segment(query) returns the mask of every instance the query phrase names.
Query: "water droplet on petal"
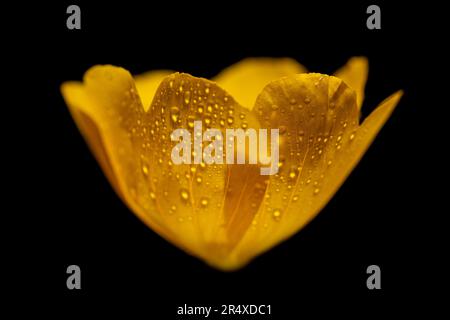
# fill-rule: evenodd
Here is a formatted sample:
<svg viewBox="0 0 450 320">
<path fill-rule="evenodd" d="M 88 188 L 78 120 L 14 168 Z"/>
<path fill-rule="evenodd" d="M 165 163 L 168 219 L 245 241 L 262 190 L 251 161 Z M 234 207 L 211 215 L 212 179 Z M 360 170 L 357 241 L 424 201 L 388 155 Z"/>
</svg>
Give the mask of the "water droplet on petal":
<svg viewBox="0 0 450 320">
<path fill-rule="evenodd" d="M 172 107 L 170 111 L 171 111 L 171 120 L 175 123 L 177 123 L 179 118 L 179 111 L 178 107 Z"/>
<path fill-rule="evenodd" d="M 144 163 L 143 165 L 142 163 L 142 171 L 145 176 L 147 176 L 149 172 L 149 170 L 148 165 Z"/>
<path fill-rule="evenodd" d="M 189 199 L 189 192 L 185 189 L 181 189 L 180 194 L 181 198 L 186 201 L 187 200 Z"/>
<path fill-rule="evenodd" d="M 277 221 L 279 221 L 281 216 L 281 211 L 279 209 L 275 209 L 272 214 L 274 219 Z"/>
<path fill-rule="evenodd" d="M 188 116 L 188 120 L 187 123 L 189 128 L 193 128 L 194 127 L 195 117 L 193 116 Z"/>
<path fill-rule="evenodd" d="M 289 172 L 289 176 L 292 180 L 293 179 L 295 178 L 297 174 L 296 170 L 291 170 L 290 174 Z"/>
<path fill-rule="evenodd" d="M 209 202 L 207 198 L 202 198 L 200 203 L 201 203 L 202 206 L 205 207 L 207 206 Z"/>
</svg>

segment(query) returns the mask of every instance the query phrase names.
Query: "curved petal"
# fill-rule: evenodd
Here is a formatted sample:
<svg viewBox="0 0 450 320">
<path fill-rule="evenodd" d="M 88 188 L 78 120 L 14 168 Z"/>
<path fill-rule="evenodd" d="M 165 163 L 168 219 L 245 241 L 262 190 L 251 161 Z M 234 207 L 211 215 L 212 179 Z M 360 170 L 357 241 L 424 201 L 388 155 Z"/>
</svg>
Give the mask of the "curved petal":
<svg viewBox="0 0 450 320">
<path fill-rule="evenodd" d="M 138 187 L 140 174 L 136 172 L 133 167 L 134 156 L 133 147 L 127 133 L 128 128 L 135 119 L 135 114 L 143 110 L 132 79 L 130 74 L 124 69 L 111 66 L 96 66 L 87 71 L 84 77 L 84 83 L 72 82 L 64 83 L 61 88 L 63 96 L 77 125 L 100 164 L 104 172 L 114 189 L 126 204 L 145 222 L 160 234 L 165 234 L 166 238 L 175 241 L 175 236 L 164 226 L 162 221 L 157 216 L 146 214 L 148 208 L 144 208 L 142 204 L 136 201 L 136 191 Z"/>
<path fill-rule="evenodd" d="M 86 73 L 83 84 L 64 84 L 62 92 L 74 115 L 81 111 L 88 115 L 91 123 L 96 129 L 95 134 L 85 129 L 87 119 L 75 116 L 78 124 L 115 188 L 129 206 L 141 219 L 162 236 L 186 251 L 220 268 L 228 268 L 227 256 L 244 234 L 258 207 L 250 207 L 250 200 L 260 202 L 264 193 L 258 185 L 265 185 L 256 165 L 235 166 L 222 164 L 213 165 L 191 164 L 173 165 L 170 152 L 176 143 L 170 140 L 173 129 L 188 128 L 191 135 L 194 136 L 194 121 L 199 120 L 205 128 L 218 126 L 225 137 L 225 128 L 239 128 L 245 125 L 258 129 L 259 123 L 248 110 L 241 107 L 224 91 L 213 82 L 183 74 L 173 74 L 164 78 L 156 92 L 149 110 L 145 112 L 131 76 L 126 70 L 110 66 L 98 66 L 92 68 Z"/>
<path fill-rule="evenodd" d="M 149 108 L 156 91 L 164 78 L 171 74 L 175 71 L 165 70 L 155 70 L 148 72 L 133 76 L 135 81 L 135 85 L 139 95 L 141 99 L 142 104 L 145 110 Z"/>
<path fill-rule="evenodd" d="M 401 93 L 396 93 L 384 102 L 359 126 L 355 94 L 343 81 L 335 77 L 316 74 L 302 74 L 275 81 L 266 87 L 257 100 L 255 107 L 263 127 L 283 128 L 284 136 L 280 146 L 281 169 L 279 174 L 271 177 L 266 193 L 266 199 L 261 206 L 251 227 L 233 253 L 238 261 L 248 260 L 293 235 L 309 222 L 327 203 L 353 169 L 387 119 L 400 98 Z M 269 118 L 264 117 L 269 114 Z"/>
<path fill-rule="evenodd" d="M 285 76 L 307 72 L 306 69 L 295 60 L 288 58 L 247 58 L 225 69 L 213 79 L 223 88 L 229 92 L 241 105 L 247 108 L 252 109 L 258 95 L 269 82 Z"/>
<path fill-rule="evenodd" d="M 337 77 L 341 79 L 351 88 L 356 92 L 357 102 L 358 109 L 360 110 L 364 100 L 364 92 L 367 79 L 368 75 L 368 61 L 366 57 L 352 57 L 344 66 L 337 70 L 334 74 Z"/>
</svg>

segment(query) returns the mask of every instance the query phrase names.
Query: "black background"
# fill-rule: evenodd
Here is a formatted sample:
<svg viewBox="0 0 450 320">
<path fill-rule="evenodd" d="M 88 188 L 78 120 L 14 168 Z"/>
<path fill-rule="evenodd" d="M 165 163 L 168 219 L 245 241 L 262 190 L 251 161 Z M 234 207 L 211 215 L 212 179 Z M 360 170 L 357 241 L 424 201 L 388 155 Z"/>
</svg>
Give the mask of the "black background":
<svg viewBox="0 0 450 320">
<path fill-rule="evenodd" d="M 72 1 L 16 7 L 4 14 L 13 16 L 5 35 L 13 48 L 6 64 L 14 65 L 18 79 L 13 82 L 23 89 L 14 100 L 24 130 L 9 130 L 15 152 L 11 160 L 20 166 L 11 185 L 17 196 L 8 215 L 17 219 L 20 226 L 7 243 L 13 258 L 5 262 L 20 275 L 12 277 L 19 300 L 25 297 L 38 302 L 37 307 L 53 314 L 57 305 L 66 311 L 55 313 L 62 317 L 94 310 L 102 314 L 113 314 L 120 309 L 143 312 L 143 319 L 175 319 L 178 305 L 272 304 L 272 319 L 300 319 L 306 312 L 363 317 L 414 312 L 424 304 L 420 297 L 429 293 L 423 286 L 433 281 L 427 268 L 432 264 L 435 276 L 442 271 L 432 258 L 434 247 L 427 245 L 429 224 L 435 213 L 426 199 L 429 190 L 436 186 L 426 180 L 425 159 L 433 144 L 421 134 L 433 127 L 432 105 L 424 96 L 423 80 L 431 69 L 430 42 L 441 30 L 431 22 L 440 8 L 378 2 L 382 13 L 382 30 L 368 30 L 366 8 L 370 3 L 294 3 L 278 1 L 267 4 L 205 2 L 195 6 L 191 3 L 136 3 L 127 0 L 120 4 L 73 1 L 81 7 L 82 30 L 66 30 L 66 8 Z M 357 54 L 367 56 L 371 65 L 362 114 L 368 115 L 379 102 L 398 89 L 406 91 L 403 99 L 363 159 L 324 210 L 299 233 L 237 272 L 222 273 L 187 255 L 162 239 L 137 219 L 115 195 L 74 124 L 59 91 L 60 84 L 67 80 L 79 80 L 88 68 L 96 64 L 112 64 L 121 66 L 136 74 L 153 69 L 171 69 L 210 78 L 225 67 L 248 56 L 293 57 L 313 72 L 331 73 Z M 82 291 L 66 289 L 66 267 L 72 264 L 80 265 L 82 272 Z M 366 289 L 366 267 L 372 264 L 380 265 L 382 273 L 382 291 Z"/>
</svg>

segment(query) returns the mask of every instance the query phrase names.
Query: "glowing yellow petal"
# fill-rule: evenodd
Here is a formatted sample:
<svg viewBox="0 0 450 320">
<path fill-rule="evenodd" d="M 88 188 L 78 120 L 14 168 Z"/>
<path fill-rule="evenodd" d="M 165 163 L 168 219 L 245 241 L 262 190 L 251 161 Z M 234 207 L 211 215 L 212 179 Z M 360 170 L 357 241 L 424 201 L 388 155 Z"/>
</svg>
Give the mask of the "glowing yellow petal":
<svg viewBox="0 0 450 320">
<path fill-rule="evenodd" d="M 358 109 L 360 110 L 364 99 L 364 92 L 368 74 L 368 61 L 366 57 L 352 57 L 345 65 L 335 72 L 335 76 L 341 79 L 351 88 L 356 92 Z"/>
<path fill-rule="evenodd" d="M 139 94 L 143 106 L 146 111 L 149 108 L 156 91 L 160 84 L 163 79 L 170 74 L 174 73 L 174 71 L 166 70 L 156 70 L 137 75 L 134 76 L 135 84 Z"/>
<path fill-rule="evenodd" d="M 96 66 L 86 73 L 83 84 L 69 83 L 62 86 L 63 94 L 73 113 L 77 123 L 83 132 L 111 182 L 124 200 L 140 218 L 161 235 L 188 252 L 199 257 L 218 267 L 227 268 L 227 256 L 245 232 L 258 207 L 250 207 L 250 199 L 260 203 L 263 193 L 255 185 L 265 185 L 256 165 L 239 166 L 187 164 L 173 165 L 170 152 L 176 143 L 169 139 L 175 128 L 188 128 L 193 136 L 192 123 L 197 120 L 201 121 L 205 129 L 209 127 L 220 128 L 225 138 L 225 128 L 241 128 L 244 124 L 255 128 L 259 127 L 257 120 L 248 110 L 241 107 L 224 91 L 213 82 L 183 74 L 172 74 L 164 79 L 157 90 L 151 106 L 147 112 L 143 108 L 132 77 L 126 70 L 110 66 Z M 89 116 L 89 123 L 96 128 L 95 133 L 86 129 L 86 119 L 76 115 L 81 112 Z"/>
<path fill-rule="evenodd" d="M 223 88 L 227 91 L 243 106 L 247 108 L 252 109 L 258 95 L 269 82 L 285 76 L 307 72 L 305 68 L 293 59 L 287 58 L 247 58 L 225 69 L 213 79 Z"/>
<path fill-rule="evenodd" d="M 81 133 L 85 139 L 104 172 L 106 176 L 116 192 L 120 195 L 120 189 L 117 182 L 112 168 L 104 147 L 101 135 L 97 126 L 90 116 L 83 111 L 83 109 L 78 107 L 78 102 L 83 101 L 82 105 L 88 107 L 90 104 L 89 100 L 85 97 L 85 93 L 81 83 L 75 82 L 68 82 L 63 85 L 61 89 L 69 106 L 69 109 Z"/>
<path fill-rule="evenodd" d="M 92 68 L 85 74 L 84 83 L 68 82 L 62 85 L 62 93 L 77 124 L 109 180 L 118 194 L 130 208 L 136 212 L 143 220 L 159 233 L 166 232 L 166 238 L 175 239 L 157 217 L 145 214 L 141 205 L 135 201 L 137 187 L 140 175 L 134 168 L 134 155 L 133 147 L 127 134 L 127 129 L 135 120 L 135 113 L 142 109 L 131 75 L 125 69 L 109 66 L 97 66 Z"/>
<path fill-rule="evenodd" d="M 299 230 L 321 210 L 341 185 L 367 149 L 399 100 L 401 93 L 396 93 L 384 102 L 366 119 L 362 125 L 358 127 L 358 111 L 354 92 L 338 78 L 316 74 L 302 74 L 275 81 L 266 87 L 256 102 L 254 111 L 259 114 L 262 127 L 283 128 L 283 142 L 280 148 L 281 167 L 279 175 L 271 176 L 269 185 L 266 192 L 267 201 L 263 203 L 251 227 L 233 253 L 236 261 L 246 261 L 286 239 Z M 264 121 L 268 113 L 271 117 Z"/>
</svg>

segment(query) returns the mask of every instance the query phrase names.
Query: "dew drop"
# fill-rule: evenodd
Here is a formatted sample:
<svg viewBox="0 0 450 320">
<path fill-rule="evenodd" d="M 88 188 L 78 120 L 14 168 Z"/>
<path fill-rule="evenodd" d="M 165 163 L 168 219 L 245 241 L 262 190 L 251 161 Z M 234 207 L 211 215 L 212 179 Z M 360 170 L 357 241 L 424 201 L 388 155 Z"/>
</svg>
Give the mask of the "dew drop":
<svg viewBox="0 0 450 320">
<path fill-rule="evenodd" d="M 290 174 L 289 172 L 289 177 L 292 179 L 294 179 L 296 176 L 297 175 L 296 170 L 291 170 Z"/>
<path fill-rule="evenodd" d="M 209 201 L 207 198 L 202 198 L 200 203 L 201 203 L 202 206 L 205 207 L 208 205 Z"/>
<path fill-rule="evenodd" d="M 228 117 L 227 119 L 227 123 L 231 125 L 231 123 L 232 125 L 234 121 L 233 117 Z"/>
<path fill-rule="evenodd" d="M 142 163 L 142 171 L 145 176 L 147 176 L 149 172 L 149 170 L 148 165 L 144 163 L 143 165 Z"/>
<path fill-rule="evenodd" d="M 172 107 L 170 111 L 171 111 L 171 120 L 175 123 L 177 123 L 179 118 L 179 111 L 178 107 Z"/>
<path fill-rule="evenodd" d="M 180 194 L 181 198 L 186 201 L 187 200 L 189 199 L 189 192 L 185 189 L 181 189 Z"/>
<path fill-rule="evenodd" d="M 272 214 L 274 219 L 277 221 L 279 221 L 281 216 L 281 211 L 279 209 L 275 209 Z"/>
<path fill-rule="evenodd" d="M 187 123 L 189 128 L 193 128 L 194 127 L 195 117 L 193 116 L 188 116 L 188 121 Z"/>
<path fill-rule="evenodd" d="M 314 194 L 317 195 L 320 191 L 320 189 L 319 188 L 315 188 L 314 190 Z"/>
</svg>

